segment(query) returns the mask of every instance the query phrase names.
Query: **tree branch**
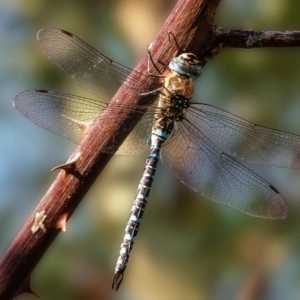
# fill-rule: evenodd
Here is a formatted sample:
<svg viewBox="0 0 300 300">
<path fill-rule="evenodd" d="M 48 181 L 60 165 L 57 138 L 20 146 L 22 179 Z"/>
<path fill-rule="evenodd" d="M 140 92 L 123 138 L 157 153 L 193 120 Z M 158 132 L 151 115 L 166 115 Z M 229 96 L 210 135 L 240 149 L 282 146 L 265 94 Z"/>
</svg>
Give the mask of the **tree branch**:
<svg viewBox="0 0 300 300">
<path fill-rule="evenodd" d="M 60 231 L 65 229 L 65 223 L 70 217 L 80 202 L 112 156 L 102 153 L 102 149 L 109 145 L 114 135 L 114 143 L 121 145 L 125 137 L 121 130 L 122 126 L 132 129 L 137 121 L 132 121 L 129 110 L 115 112 L 114 122 L 107 125 L 107 118 L 97 119 L 89 129 L 89 134 L 84 137 L 83 146 L 79 146 L 68 160 L 76 164 L 77 169 L 83 176 L 78 179 L 74 176 L 76 172 L 61 171 L 49 189 L 10 246 L 0 261 L 0 300 L 7 300 L 12 299 L 23 292 L 32 292 L 30 286 L 30 279 L 31 273 Z M 216 8 L 221 0 L 179 0 L 177 4 L 156 38 L 152 48 L 152 53 L 159 53 L 168 38 L 168 31 L 172 31 L 180 48 L 196 53 L 202 53 L 210 44 L 213 39 L 213 21 Z M 130 89 L 122 86 L 110 103 L 117 105 L 121 102 L 128 107 L 133 107 L 137 104 L 151 103 L 151 97 L 140 97 Z M 147 60 L 143 58 L 134 69 L 147 75 Z M 173 42 L 164 56 L 167 62 L 172 59 L 177 49 Z M 110 114 L 109 109 L 103 114 Z M 116 131 L 120 133 L 116 139 Z M 98 149 L 97 151 L 91 149 Z"/>
<path fill-rule="evenodd" d="M 220 27 L 216 26 L 215 29 L 215 38 L 214 45 L 221 45 L 222 48 L 245 48 L 249 49 L 251 48 L 274 47 L 300 47 L 300 31 L 287 31 L 283 32 L 279 31 L 264 31 L 242 30 L 226 30 Z"/>
</svg>

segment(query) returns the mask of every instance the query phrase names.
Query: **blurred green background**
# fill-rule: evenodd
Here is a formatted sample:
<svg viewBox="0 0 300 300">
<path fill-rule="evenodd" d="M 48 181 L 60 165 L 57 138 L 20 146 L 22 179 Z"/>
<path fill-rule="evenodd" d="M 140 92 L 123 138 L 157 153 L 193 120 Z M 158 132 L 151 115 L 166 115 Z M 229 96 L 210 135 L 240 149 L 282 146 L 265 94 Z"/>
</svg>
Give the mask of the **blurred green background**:
<svg viewBox="0 0 300 300">
<path fill-rule="evenodd" d="M 277 188 L 287 200 L 290 213 L 285 221 L 264 220 L 253 218 L 207 200 L 183 186 L 161 164 L 158 169 L 148 208 L 122 286 L 117 293 L 111 291 L 111 282 L 123 233 L 148 151 L 137 157 L 114 157 L 68 223 L 67 232 L 60 234 L 32 275 L 32 287 L 42 298 L 47 300 L 118 299 L 146 300 L 217 299 L 299 299 L 300 261 L 300 170 L 288 170 L 247 165 Z M 12 105 L 13 97 L 23 90 L 39 88 L 66 92 L 94 98 L 79 87 L 44 55 L 36 40 L 36 33 L 40 28 L 52 26 L 68 30 L 111 58 L 132 68 L 145 55 L 147 49 L 177 1 L 163 0 L 68 1 L 46 0 L 0 0 L 0 192 L 0 250 L 2 255 L 50 185 L 57 174 L 50 173 L 51 168 L 66 161 L 76 145 L 37 126 L 26 119 Z M 300 49 L 270 49 L 249 50 L 241 49 L 226 49 L 205 67 L 202 77 L 196 84 L 195 100 L 214 105 L 258 124 L 300 134 Z M 300 30 L 300 2 L 295 0 L 223 0 L 216 14 L 216 24 L 229 29 Z M 36 299 L 33 295 L 23 294 L 17 300 Z"/>
</svg>

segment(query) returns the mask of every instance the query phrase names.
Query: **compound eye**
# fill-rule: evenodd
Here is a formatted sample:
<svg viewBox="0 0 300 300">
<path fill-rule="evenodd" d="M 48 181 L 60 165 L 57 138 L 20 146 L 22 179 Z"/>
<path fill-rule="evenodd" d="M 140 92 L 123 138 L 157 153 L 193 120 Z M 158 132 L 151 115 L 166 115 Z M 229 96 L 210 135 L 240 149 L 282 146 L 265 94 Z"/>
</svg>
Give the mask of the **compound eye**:
<svg viewBox="0 0 300 300">
<path fill-rule="evenodd" d="M 179 57 L 188 62 L 191 65 L 200 63 L 199 62 L 199 61 L 197 57 L 197 56 L 192 53 L 184 53 L 179 56 Z"/>
<path fill-rule="evenodd" d="M 184 53 L 179 56 L 172 59 L 172 60 L 169 64 L 169 68 L 174 71 L 181 75 L 185 76 L 188 78 L 192 77 L 194 79 L 198 78 L 200 76 L 201 72 L 201 68 L 198 64 L 199 62 L 197 56 L 191 53 Z"/>
<path fill-rule="evenodd" d="M 201 74 L 201 70 L 202 68 L 198 65 L 191 65 L 191 77 L 194 77 L 192 78 L 197 79 Z"/>
<path fill-rule="evenodd" d="M 182 57 L 180 55 L 176 61 L 176 63 L 177 63 L 182 66 L 187 66 L 190 64 Z"/>
<path fill-rule="evenodd" d="M 169 67 L 172 70 L 180 74 L 184 75 L 188 73 L 189 73 L 190 69 L 190 64 L 181 57 L 179 56 L 180 57 L 176 57 L 170 62 Z"/>
</svg>

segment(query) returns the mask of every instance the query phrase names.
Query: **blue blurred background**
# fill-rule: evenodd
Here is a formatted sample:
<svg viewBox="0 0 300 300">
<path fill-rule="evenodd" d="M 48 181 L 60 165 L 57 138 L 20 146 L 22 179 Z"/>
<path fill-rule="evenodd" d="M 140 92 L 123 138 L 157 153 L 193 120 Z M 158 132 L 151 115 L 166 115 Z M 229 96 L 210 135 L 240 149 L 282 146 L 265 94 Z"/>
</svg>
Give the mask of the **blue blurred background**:
<svg viewBox="0 0 300 300">
<path fill-rule="evenodd" d="M 277 188 L 287 200 L 290 213 L 285 221 L 255 219 L 209 201 L 190 191 L 175 179 L 161 164 L 158 169 L 148 208 L 122 286 L 117 293 L 110 291 L 111 282 L 122 236 L 146 157 L 146 152 L 137 157 L 114 157 L 68 223 L 67 232 L 60 234 L 32 275 L 32 287 L 43 299 L 52 300 L 136 299 L 140 300 L 219 299 L 300 299 L 300 243 L 299 239 L 300 221 L 300 170 L 288 170 L 247 165 Z M 23 90 L 41 88 L 93 97 L 78 86 L 46 57 L 36 41 L 36 32 L 42 27 L 58 27 L 72 32 L 109 57 L 130 67 L 134 67 L 138 60 L 146 56 L 146 48 L 153 40 L 177 1 L 120 0 L 110 1 L 0 0 L 0 193 L 0 250 L 2 255 L 57 175 L 49 172 L 51 168 L 66 161 L 76 145 L 37 126 L 26 119 L 12 105 L 13 97 Z M 226 49 L 205 67 L 202 77 L 196 84 L 195 100 L 218 106 L 250 121 L 266 126 L 300 134 L 300 49 L 279 49 Z M 223 0 L 216 14 L 216 24 L 228 29 L 283 30 L 300 29 L 300 3 L 295 0 Z M 31 294 L 17 297 L 23 300 L 36 299 Z"/>
</svg>

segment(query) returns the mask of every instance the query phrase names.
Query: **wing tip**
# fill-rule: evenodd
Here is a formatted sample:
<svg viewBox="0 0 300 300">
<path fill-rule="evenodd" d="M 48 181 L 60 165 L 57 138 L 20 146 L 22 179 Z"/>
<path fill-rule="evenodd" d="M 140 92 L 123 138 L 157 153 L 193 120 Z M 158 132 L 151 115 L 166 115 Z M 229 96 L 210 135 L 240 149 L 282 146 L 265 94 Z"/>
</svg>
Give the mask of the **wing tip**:
<svg viewBox="0 0 300 300">
<path fill-rule="evenodd" d="M 61 29 L 53 27 L 48 27 L 40 29 L 37 33 L 37 39 L 39 42 L 44 38 L 47 33 L 52 32 L 52 33 L 55 32 L 60 32 L 68 36 L 73 38 L 74 36 L 73 34 L 63 29 Z"/>
<path fill-rule="evenodd" d="M 277 214 L 273 215 L 271 215 L 270 219 L 278 219 L 285 220 L 288 215 L 288 209 L 286 204 L 284 201 L 280 207 L 280 208 Z"/>
<path fill-rule="evenodd" d="M 65 30 L 61 29 L 59 30 L 66 35 L 67 35 L 73 38 L 75 36 L 73 34 Z"/>
<path fill-rule="evenodd" d="M 48 28 L 44 28 L 40 29 L 37 33 L 37 40 L 40 42 L 46 30 L 50 29 Z"/>
<path fill-rule="evenodd" d="M 12 101 L 13 107 L 18 109 L 18 103 L 20 100 L 25 91 L 23 91 L 19 93 L 14 97 L 13 103 Z"/>
<path fill-rule="evenodd" d="M 288 209 L 287 204 L 285 200 L 274 186 L 270 184 L 269 187 L 275 194 L 276 197 L 275 197 L 273 204 L 269 209 L 269 212 L 267 217 L 271 219 L 280 219 L 284 220 L 287 217 L 288 213 Z M 276 203 L 274 203 L 275 202 L 276 200 Z"/>
<path fill-rule="evenodd" d="M 277 191 L 276 195 L 277 197 L 270 203 L 270 207 L 269 207 L 267 216 L 265 216 L 269 219 L 279 219 L 283 220 L 287 217 L 288 213 L 288 208 L 287 204 L 285 200 L 277 190 L 275 188 L 275 191 Z"/>
<path fill-rule="evenodd" d="M 38 93 L 49 93 L 50 91 L 49 90 L 39 89 L 35 89 L 34 91 Z"/>
</svg>

